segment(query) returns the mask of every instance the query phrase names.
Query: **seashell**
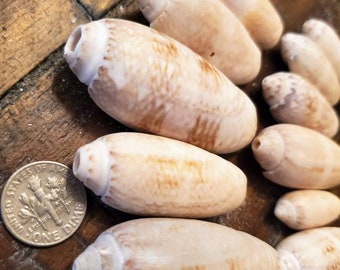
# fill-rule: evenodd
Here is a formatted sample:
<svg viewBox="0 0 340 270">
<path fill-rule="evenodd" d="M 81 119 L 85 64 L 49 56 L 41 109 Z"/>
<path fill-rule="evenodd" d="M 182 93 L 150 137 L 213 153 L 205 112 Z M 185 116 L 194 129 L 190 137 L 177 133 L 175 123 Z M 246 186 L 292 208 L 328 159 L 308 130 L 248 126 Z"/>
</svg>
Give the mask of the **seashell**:
<svg viewBox="0 0 340 270">
<path fill-rule="evenodd" d="M 245 198 L 247 181 L 245 174 L 236 166 L 230 162 L 216 155 L 194 146 L 183 142 L 159 136 L 139 133 L 128 133 L 122 132 L 104 136 L 78 149 L 74 157 L 73 169 L 74 175 L 96 194 L 100 196 L 102 201 L 107 205 L 125 212 L 139 215 L 183 217 L 205 217 L 219 215 L 234 209 L 243 203 Z"/>
<path fill-rule="evenodd" d="M 81 81 L 89 86 L 89 93 L 94 102 L 109 115 L 129 127 L 137 130 L 182 140 L 216 153 L 227 153 L 236 151 L 248 145 L 255 135 L 257 127 L 257 118 L 255 106 L 249 97 L 240 89 L 229 81 L 220 71 L 182 44 L 143 25 L 119 19 L 104 19 L 77 27 L 70 36 L 65 46 L 64 55 L 71 68 Z"/>
<path fill-rule="evenodd" d="M 253 39 L 261 48 L 266 50 L 274 47 L 278 43 L 283 32 L 284 25 L 280 15 L 276 9 L 270 1 L 266 0 L 222 0 L 229 8 L 240 20 L 250 34 Z"/>
<path fill-rule="evenodd" d="M 340 214 L 340 199 L 334 194 L 328 191 L 316 190 L 296 190 L 288 193 L 281 197 L 276 204 L 274 211 L 276 217 L 292 229 L 302 230 L 309 229 L 326 225 L 338 218 Z"/>
<path fill-rule="evenodd" d="M 258 75 L 261 65 L 261 52 L 242 24 L 234 14 L 221 1 L 211 0 L 188 0 L 184 1 L 176 0 L 138 0 L 140 7 L 143 14 L 150 23 L 150 27 L 168 35 L 184 44 L 207 60 L 219 69 L 235 84 L 243 84 L 252 80 Z"/>
<path fill-rule="evenodd" d="M 302 77 L 296 74 L 288 72 L 278 72 L 264 78 L 262 82 L 263 94 L 264 98 L 269 105 L 271 114 L 278 122 L 295 124 L 304 126 L 318 131 L 329 137 L 333 137 L 338 132 L 339 126 L 339 120 L 336 112 L 333 108 L 320 92 L 310 83 Z"/>
<path fill-rule="evenodd" d="M 324 227 L 322 228 L 318 228 L 306 230 L 296 233 L 282 240 L 276 247 L 279 256 L 280 270 L 322 270 L 339 269 L 340 265 L 340 228 L 336 227 Z"/>
<path fill-rule="evenodd" d="M 278 270 L 277 252 L 274 248 L 261 240 L 249 234 L 218 224 L 205 221 L 187 219 L 151 218 L 145 218 L 128 221 L 114 226 L 105 231 L 75 259 L 72 270 L 92 269 L 90 270 L 109 269 L 115 270 L 122 269 L 154 270 L 158 269 L 169 270 L 196 269 L 213 270 L 230 270 L 234 269 L 241 270 Z"/>
<path fill-rule="evenodd" d="M 263 175 L 268 179 L 280 185 L 292 188 L 303 189 L 325 189 L 336 186 L 340 184 L 340 146 L 332 140 L 319 132 L 301 126 L 290 124 L 276 124 L 268 127 L 262 130 L 254 139 L 252 143 L 252 150 L 256 160 L 264 170 Z"/>
<path fill-rule="evenodd" d="M 324 21 L 319 19 L 308 19 L 303 25 L 302 29 L 302 33 L 307 36 L 315 42 L 328 58 L 328 59 L 332 64 L 337 74 L 339 81 L 340 79 L 340 39 L 338 34 L 336 30 L 330 25 Z"/>
<path fill-rule="evenodd" d="M 309 38 L 301 34 L 291 33 L 285 33 L 281 39 L 281 53 L 283 58 L 287 63 L 291 72 L 298 74 L 306 79 L 314 85 L 326 98 L 332 105 L 336 104 L 339 100 L 340 96 L 340 87 L 337 75 L 331 63 L 323 52 L 316 43 Z"/>
</svg>

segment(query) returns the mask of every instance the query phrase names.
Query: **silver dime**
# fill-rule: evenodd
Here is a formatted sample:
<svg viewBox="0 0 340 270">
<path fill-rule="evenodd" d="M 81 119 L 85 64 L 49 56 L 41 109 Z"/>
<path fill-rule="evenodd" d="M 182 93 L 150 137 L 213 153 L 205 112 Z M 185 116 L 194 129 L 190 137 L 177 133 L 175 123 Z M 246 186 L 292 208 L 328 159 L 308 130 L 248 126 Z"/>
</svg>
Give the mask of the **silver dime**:
<svg viewBox="0 0 340 270">
<path fill-rule="evenodd" d="M 40 161 L 26 165 L 15 172 L 8 180 L 4 188 L 1 199 L 1 212 L 4 223 L 8 230 L 19 240 L 27 244 L 35 246 L 48 246 L 57 244 L 69 238 L 79 227 L 85 215 L 87 204 L 85 188 L 74 176 L 71 169 L 64 165 L 56 162 L 46 161 Z"/>
</svg>

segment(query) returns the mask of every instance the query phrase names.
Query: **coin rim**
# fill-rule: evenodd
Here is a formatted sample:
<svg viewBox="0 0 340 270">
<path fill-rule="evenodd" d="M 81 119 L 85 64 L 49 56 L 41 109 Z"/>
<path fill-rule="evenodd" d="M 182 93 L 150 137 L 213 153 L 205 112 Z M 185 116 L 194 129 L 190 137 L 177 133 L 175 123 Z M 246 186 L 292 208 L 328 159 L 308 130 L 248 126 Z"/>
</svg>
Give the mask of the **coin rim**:
<svg viewBox="0 0 340 270">
<path fill-rule="evenodd" d="M 15 178 L 17 174 L 26 169 L 26 167 L 35 166 L 33 165 L 45 163 L 51 164 L 55 164 L 65 168 L 65 169 L 70 170 L 74 178 L 77 180 L 77 179 L 74 175 L 72 169 L 65 165 L 61 163 L 53 161 L 35 161 L 18 168 L 6 181 L 6 183 L 1 194 L 1 208 L 0 206 L 1 216 L 4 224 L 6 229 L 7 229 L 14 238 L 30 246 L 39 247 L 45 247 L 54 246 L 63 242 L 70 238 L 78 229 L 83 222 L 84 219 L 86 214 L 87 206 L 87 196 L 85 187 L 82 185 L 85 198 L 84 209 L 84 213 L 85 213 L 81 221 L 75 228 L 72 234 L 71 234 L 67 237 L 58 241 L 49 244 L 43 243 L 45 244 L 33 243 L 28 241 L 20 235 L 17 236 L 15 232 L 7 223 L 8 221 L 6 215 L 3 211 L 4 211 L 4 194 L 8 187 L 10 183 L 12 178 Z"/>
</svg>

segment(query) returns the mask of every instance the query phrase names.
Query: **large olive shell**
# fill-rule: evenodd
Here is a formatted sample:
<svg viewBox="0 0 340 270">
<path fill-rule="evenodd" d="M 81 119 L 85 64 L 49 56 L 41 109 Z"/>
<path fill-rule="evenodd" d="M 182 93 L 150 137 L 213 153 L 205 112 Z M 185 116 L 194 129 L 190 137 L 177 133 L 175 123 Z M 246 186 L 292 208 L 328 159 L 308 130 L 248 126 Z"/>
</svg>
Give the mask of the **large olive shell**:
<svg viewBox="0 0 340 270">
<path fill-rule="evenodd" d="M 96 21 L 77 27 L 70 36 L 65 46 L 65 58 L 71 68 L 81 81 L 89 85 L 89 93 L 94 102 L 109 115 L 126 125 L 137 130 L 182 140 L 216 153 L 227 153 L 236 151 L 248 145 L 255 135 L 257 127 L 257 119 L 256 108 L 248 96 L 232 83 L 217 69 L 184 45 L 143 25 L 124 20 L 114 19 Z"/>
</svg>

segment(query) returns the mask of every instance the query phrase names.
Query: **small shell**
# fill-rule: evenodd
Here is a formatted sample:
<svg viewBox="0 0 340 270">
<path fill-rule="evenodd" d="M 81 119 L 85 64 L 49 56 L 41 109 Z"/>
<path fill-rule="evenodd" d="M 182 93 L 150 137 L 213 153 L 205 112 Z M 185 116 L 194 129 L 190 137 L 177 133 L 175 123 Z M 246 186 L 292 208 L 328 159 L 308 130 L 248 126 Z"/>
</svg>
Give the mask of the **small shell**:
<svg viewBox="0 0 340 270">
<path fill-rule="evenodd" d="M 184 1 L 176 0 L 139 0 L 141 11 L 150 23 L 150 27 L 164 33 L 186 45 L 218 68 L 235 84 L 244 84 L 254 79 L 259 72 L 261 65 L 261 52 L 242 24 L 234 14 L 224 5 L 220 1 L 212 0 L 188 0 Z"/>
<path fill-rule="evenodd" d="M 297 74 L 286 72 L 279 72 L 268 76 L 262 81 L 263 93 L 264 98 L 269 105 L 272 116 L 279 122 L 295 124 L 304 126 L 318 131 L 329 137 L 333 137 L 337 132 L 339 128 L 339 120 L 336 112 L 333 108 L 320 92 L 310 83 L 305 79 Z"/>
<path fill-rule="evenodd" d="M 337 219 L 340 214 L 340 199 L 331 192 L 319 190 L 299 190 L 290 192 L 281 197 L 276 204 L 274 212 L 275 216 L 288 226 L 293 229 L 301 230 L 324 226 Z"/>
<path fill-rule="evenodd" d="M 279 13 L 270 1 L 266 0 L 222 0 L 230 9 L 241 21 L 250 34 L 254 41 L 263 49 L 270 49 L 274 47 L 279 41 L 283 31 L 284 25 Z"/>
<path fill-rule="evenodd" d="M 126 133 L 122 132 L 104 136 L 78 149 L 74 159 L 73 169 L 75 176 L 96 194 L 100 196 L 103 202 L 112 207 L 130 213 L 140 215 L 183 217 L 205 217 L 218 215 L 229 211 L 239 206 L 245 200 L 247 180 L 245 174 L 237 167 L 221 157 L 189 144 L 164 137 L 139 133 Z"/>
<path fill-rule="evenodd" d="M 77 257 L 73 265 L 73 270 L 91 269 L 92 270 L 103 269 L 120 270 L 124 269 L 153 270 L 159 269 L 166 270 L 202 269 L 207 270 L 230 270 L 234 269 L 241 270 L 278 270 L 277 252 L 274 248 L 259 239 L 246 233 L 221 225 L 199 220 L 156 218 L 145 218 L 125 222 L 112 227 L 100 235 L 93 244 L 87 247 L 84 252 Z"/>
<path fill-rule="evenodd" d="M 291 72 L 295 73 L 300 75 L 316 86 L 316 87 L 326 98 L 332 105 L 336 104 L 338 102 L 340 95 L 340 87 L 337 75 L 331 63 L 323 52 L 318 46 L 318 45 L 309 38 L 301 34 L 291 33 L 285 33 L 281 39 L 281 53 L 283 58 L 287 63 Z"/>
<path fill-rule="evenodd" d="M 328 58 L 336 72 L 340 81 L 340 39 L 338 34 L 334 28 L 330 25 L 324 21 L 319 19 L 308 19 L 303 25 L 302 29 L 302 33 L 304 34 L 314 41 L 322 50 Z"/>
<path fill-rule="evenodd" d="M 70 36 L 65 46 L 64 56 L 70 67 L 80 80 L 88 85 L 90 96 L 99 107 L 112 117 L 131 128 L 146 132 L 182 140 L 216 153 L 227 153 L 236 151 L 248 145 L 255 135 L 257 127 L 257 117 L 255 105 L 244 92 L 229 81 L 220 71 L 182 44 L 143 25 L 128 21 L 116 19 L 106 19 L 93 22 L 77 27 Z"/>
<path fill-rule="evenodd" d="M 329 138 L 316 131 L 301 126 L 290 124 L 276 124 L 268 127 L 262 130 L 255 138 L 252 143 L 253 154 L 263 169 L 265 169 L 264 176 L 277 184 L 293 188 L 304 189 L 325 189 L 336 186 L 340 184 L 340 146 Z"/>
<path fill-rule="evenodd" d="M 276 248 L 278 252 L 279 256 L 280 270 L 323 270 L 340 269 L 340 228 L 336 227 L 322 227 L 324 228 L 319 228 L 302 231 L 294 234 L 281 241 Z"/>
</svg>

